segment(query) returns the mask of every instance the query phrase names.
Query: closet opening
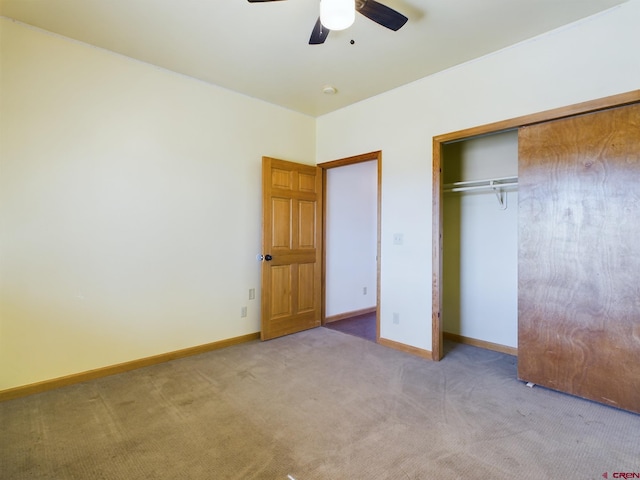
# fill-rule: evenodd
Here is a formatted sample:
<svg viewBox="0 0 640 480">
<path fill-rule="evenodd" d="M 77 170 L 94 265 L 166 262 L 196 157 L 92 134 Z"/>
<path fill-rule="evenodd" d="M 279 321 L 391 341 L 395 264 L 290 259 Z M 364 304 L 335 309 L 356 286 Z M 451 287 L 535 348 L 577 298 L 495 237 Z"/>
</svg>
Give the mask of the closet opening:
<svg viewBox="0 0 640 480">
<path fill-rule="evenodd" d="M 451 174 L 446 172 L 447 166 L 445 156 L 450 149 L 456 151 L 455 143 L 497 135 L 514 135 L 520 129 L 550 121 L 572 117 L 637 103 L 640 101 L 640 89 L 629 92 L 513 118 L 440 135 L 433 137 L 432 182 L 433 191 L 432 204 L 433 221 L 432 226 L 433 241 L 432 260 L 433 271 L 432 284 L 432 360 L 440 361 L 445 353 L 443 347 L 445 328 L 444 319 L 446 315 L 444 311 L 444 245 L 446 241 L 444 229 L 444 214 L 445 198 L 443 176 Z M 447 328 L 453 329 L 447 335 L 456 335 L 454 328 L 463 329 L 467 332 L 467 325 L 457 324 L 454 319 L 452 328 L 447 322 Z M 510 196 L 507 200 L 507 210 L 515 203 Z M 455 300 L 446 299 L 455 304 Z"/>
<path fill-rule="evenodd" d="M 518 131 L 513 129 L 506 131 L 463 139 L 443 145 L 441 161 L 442 189 L 442 329 L 444 339 L 517 355 L 518 246 L 517 242 L 518 224 Z"/>
</svg>

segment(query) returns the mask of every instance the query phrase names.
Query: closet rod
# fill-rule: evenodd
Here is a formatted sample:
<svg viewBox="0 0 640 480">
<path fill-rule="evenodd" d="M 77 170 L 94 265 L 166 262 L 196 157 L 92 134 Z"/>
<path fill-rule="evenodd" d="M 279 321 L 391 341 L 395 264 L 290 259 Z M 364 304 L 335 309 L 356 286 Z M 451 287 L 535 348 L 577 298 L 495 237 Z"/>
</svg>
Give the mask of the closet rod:
<svg viewBox="0 0 640 480">
<path fill-rule="evenodd" d="M 484 180 L 466 181 L 456 182 L 443 185 L 443 192 L 459 192 L 477 190 L 493 190 L 511 187 L 517 187 L 518 183 L 518 177 L 503 177 Z"/>
</svg>

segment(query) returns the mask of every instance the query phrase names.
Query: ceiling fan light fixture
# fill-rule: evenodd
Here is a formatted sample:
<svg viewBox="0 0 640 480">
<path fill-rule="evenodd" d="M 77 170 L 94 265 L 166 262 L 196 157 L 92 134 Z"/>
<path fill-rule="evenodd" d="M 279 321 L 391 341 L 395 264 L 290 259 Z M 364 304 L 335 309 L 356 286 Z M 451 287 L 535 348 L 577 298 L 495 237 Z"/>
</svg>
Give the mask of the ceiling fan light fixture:
<svg viewBox="0 0 640 480">
<path fill-rule="evenodd" d="M 323 26 L 330 30 L 343 30 L 349 27 L 354 23 L 355 17 L 355 0 L 320 0 L 320 20 Z"/>
</svg>

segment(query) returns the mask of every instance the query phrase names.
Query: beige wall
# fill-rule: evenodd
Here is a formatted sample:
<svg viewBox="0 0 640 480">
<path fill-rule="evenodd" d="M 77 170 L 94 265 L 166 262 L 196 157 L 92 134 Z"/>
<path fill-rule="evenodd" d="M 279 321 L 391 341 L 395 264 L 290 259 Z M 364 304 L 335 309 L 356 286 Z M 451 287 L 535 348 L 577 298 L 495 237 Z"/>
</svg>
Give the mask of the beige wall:
<svg viewBox="0 0 640 480">
<path fill-rule="evenodd" d="M 1 23 L 0 218 L 0 389 L 8 388 L 259 331 L 259 300 L 248 301 L 248 290 L 256 287 L 259 299 L 261 191 L 261 155 L 314 163 L 315 133 L 314 119 L 170 72 L 2 19 Z M 247 305 L 248 317 L 240 318 L 241 307 Z"/>
<path fill-rule="evenodd" d="M 317 121 L 317 161 L 321 162 L 377 150 L 383 151 L 382 198 L 381 337 L 427 350 L 431 350 L 431 327 L 432 231 L 431 198 L 432 140 L 433 136 L 640 88 L 640 57 L 636 52 L 640 39 L 640 1 L 634 0 L 605 13 L 429 77 L 336 112 L 320 117 Z M 404 245 L 393 245 L 394 233 L 404 233 Z M 399 313 L 399 324 L 393 324 L 393 313 Z"/>
</svg>

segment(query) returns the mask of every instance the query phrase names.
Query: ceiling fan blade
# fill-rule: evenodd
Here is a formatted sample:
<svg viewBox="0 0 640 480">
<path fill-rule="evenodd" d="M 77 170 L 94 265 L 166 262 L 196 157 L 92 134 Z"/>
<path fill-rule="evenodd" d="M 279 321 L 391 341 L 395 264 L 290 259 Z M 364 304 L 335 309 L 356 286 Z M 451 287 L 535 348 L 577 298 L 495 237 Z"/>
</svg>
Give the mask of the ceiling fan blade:
<svg viewBox="0 0 640 480">
<path fill-rule="evenodd" d="M 357 11 L 373 21 L 381 25 L 394 31 L 398 30 L 407 22 L 408 18 L 402 14 L 374 0 L 366 0 L 362 3 L 358 2 Z"/>
<path fill-rule="evenodd" d="M 309 44 L 312 45 L 320 44 L 324 43 L 330 31 L 329 29 L 323 26 L 319 17 L 313 29 L 311 36 L 309 40 Z"/>
<path fill-rule="evenodd" d="M 260 3 L 265 2 L 282 1 L 280 0 L 248 0 L 249 3 Z"/>
</svg>

